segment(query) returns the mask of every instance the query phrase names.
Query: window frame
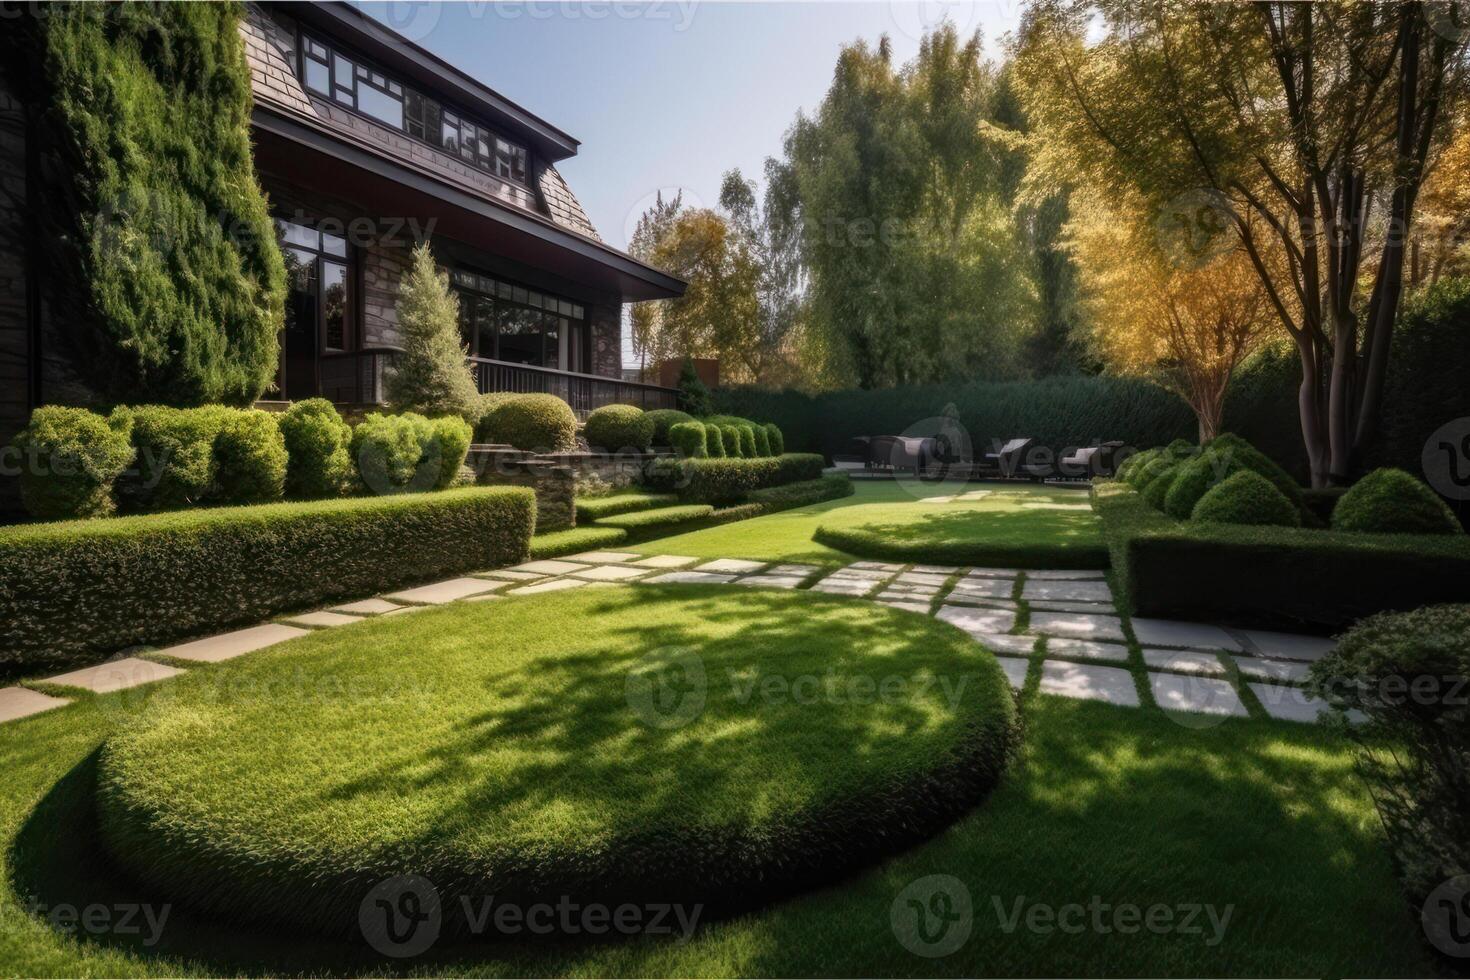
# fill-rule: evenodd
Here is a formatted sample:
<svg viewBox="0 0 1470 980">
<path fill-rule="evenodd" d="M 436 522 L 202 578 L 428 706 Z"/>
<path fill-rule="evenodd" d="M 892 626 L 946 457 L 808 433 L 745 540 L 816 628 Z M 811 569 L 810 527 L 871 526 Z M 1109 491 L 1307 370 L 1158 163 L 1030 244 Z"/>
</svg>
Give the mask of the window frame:
<svg viewBox="0 0 1470 980">
<path fill-rule="evenodd" d="M 349 353 L 359 349 L 358 295 L 360 288 L 358 278 L 359 265 L 355 249 L 345 237 L 324 232 L 319 228 L 297 222 L 280 215 L 273 215 L 272 219 L 277 229 L 281 249 L 311 255 L 316 289 L 317 325 L 317 355 Z M 342 314 L 342 347 L 329 346 L 328 339 L 327 294 L 325 270 L 328 265 L 341 267 L 344 295 Z M 285 238 L 285 225 L 314 233 L 315 245 Z M 340 254 L 327 248 L 327 238 L 341 243 Z"/>
<path fill-rule="evenodd" d="M 566 321 L 572 333 L 567 346 L 567 367 L 561 367 L 561 348 L 559 337 L 555 338 L 555 364 L 527 364 L 523 366 L 580 374 L 591 372 L 573 370 L 571 365 L 580 360 L 584 368 L 590 363 L 590 327 L 585 304 L 518 284 L 497 276 L 485 275 L 463 268 L 451 268 L 449 285 L 460 296 L 461 310 L 460 329 L 463 340 L 467 321 L 471 325 L 469 340 L 470 357 L 517 365 L 525 362 L 506 361 L 501 357 L 502 305 L 538 315 L 540 322 L 538 346 L 544 356 L 554 332 L 549 327 Z M 495 327 L 495 351 L 488 355 L 480 350 L 480 334 L 472 317 L 466 320 L 465 296 L 472 297 L 476 304 L 491 302 Z"/>
</svg>

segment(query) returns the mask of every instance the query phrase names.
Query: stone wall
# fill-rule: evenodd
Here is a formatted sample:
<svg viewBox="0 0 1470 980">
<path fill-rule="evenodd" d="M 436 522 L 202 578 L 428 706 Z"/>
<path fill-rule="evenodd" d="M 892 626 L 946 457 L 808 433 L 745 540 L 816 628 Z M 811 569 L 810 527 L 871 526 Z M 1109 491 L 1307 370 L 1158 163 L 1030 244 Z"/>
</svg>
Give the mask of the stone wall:
<svg viewBox="0 0 1470 980">
<path fill-rule="evenodd" d="M 472 450 L 466 464 L 476 473 L 476 482 L 481 485 L 494 486 L 517 486 L 531 488 L 535 493 L 537 509 L 536 532 L 563 530 L 576 527 L 575 507 L 576 473 L 571 467 L 532 461 L 512 462 L 478 454 Z"/>
<path fill-rule="evenodd" d="M 622 371 L 622 336 L 621 305 L 590 305 L 586 307 L 591 337 L 591 349 L 592 373 L 604 377 L 620 379 Z"/>
</svg>

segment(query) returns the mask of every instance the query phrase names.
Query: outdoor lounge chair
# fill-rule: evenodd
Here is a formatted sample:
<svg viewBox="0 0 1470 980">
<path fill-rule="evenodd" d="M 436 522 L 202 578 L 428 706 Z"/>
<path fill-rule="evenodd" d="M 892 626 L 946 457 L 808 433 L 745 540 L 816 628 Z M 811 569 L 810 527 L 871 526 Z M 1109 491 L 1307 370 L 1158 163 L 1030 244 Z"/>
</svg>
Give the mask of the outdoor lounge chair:
<svg viewBox="0 0 1470 980">
<path fill-rule="evenodd" d="M 874 468 L 909 469 L 920 475 L 929 464 L 937 459 L 937 447 L 934 438 L 894 436 L 873 436 L 869 442 L 869 459 Z"/>
<path fill-rule="evenodd" d="M 1086 479 L 1097 476 L 1111 476 L 1116 468 L 1115 455 L 1125 444 L 1121 441 L 1107 441 L 1092 447 L 1079 448 L 1059 461 L 1059 475 L 1063 478 Z"/>
<path fill-rule="evenodd" d="M 1009 478 L 1019 474 L 1024 455 L 1034 442 L 1032 438 L 1013 438 L 1000 447 L 996 452 L 983 454 L 977 462 L 975 467 L 976 475 Z"/>
</svg>

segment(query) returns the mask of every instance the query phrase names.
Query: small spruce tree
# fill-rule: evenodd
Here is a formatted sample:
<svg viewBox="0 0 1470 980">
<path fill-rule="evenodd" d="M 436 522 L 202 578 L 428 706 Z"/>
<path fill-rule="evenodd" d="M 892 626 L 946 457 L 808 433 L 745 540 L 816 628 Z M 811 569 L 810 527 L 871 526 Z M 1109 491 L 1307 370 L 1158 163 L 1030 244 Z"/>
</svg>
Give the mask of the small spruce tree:
<svg viewBox="0 0 1470 980">
<path fill-rule="evenodd" d="M 682 366 L 677 384 L 678 392 L 677 398 L 680 409 L 696 417 L 703 417 L 712 414 L 713 410 L 710 392 L 708 388 L 699 377 L 691 358 L 686 358 Z"/>
<path fill-rule="evenodd" d="M 438 271 L 428 244 L 423 242 L 414 249 L 411 266 L 402 279 L 396 306 L 403 349 L 386 384 L 389 403 L 396 412 L 414 412 L 429 416 L 455 415 L 477 422 L 477 387 L 458 328 L 458 298 L 449 288 L 448 277 Z"/>
</svg>

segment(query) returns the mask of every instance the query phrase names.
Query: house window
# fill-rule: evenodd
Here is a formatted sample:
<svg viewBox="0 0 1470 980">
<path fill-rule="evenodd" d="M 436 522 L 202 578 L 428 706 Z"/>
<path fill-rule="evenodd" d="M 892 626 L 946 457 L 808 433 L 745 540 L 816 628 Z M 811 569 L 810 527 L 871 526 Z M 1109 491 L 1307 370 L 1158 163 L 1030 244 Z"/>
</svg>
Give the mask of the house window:
<svg viewBox="0 0 1470 980">
<path fill-rule="evenodd" d="M 341 237 L 277 218 L 277 226 L 282 252 L 287 268 L 290 293 L 287 321 L 288 339 L 301 352 L 311 345 L 324 352 L 343 351 L 351 349 L 351 278 L 349 273 L 347 241 Z"/>
<path fill-rule="evenodd" d="M 459 295 L 461 336 L 473 357 L 584 373 L 588 362 L 585 310 L 582 305 L 537 291 L 463 270 L 455 270 L 451 281 Z"/>
</svg>

